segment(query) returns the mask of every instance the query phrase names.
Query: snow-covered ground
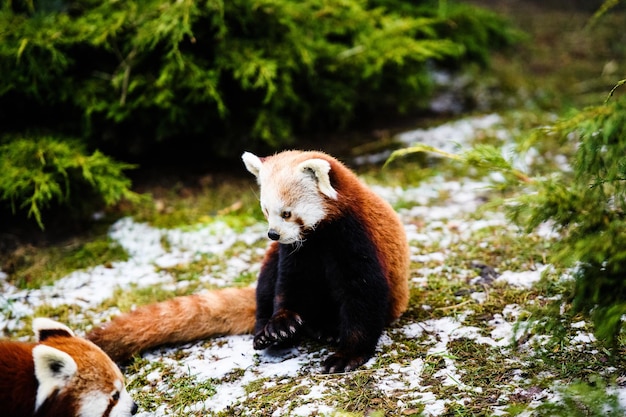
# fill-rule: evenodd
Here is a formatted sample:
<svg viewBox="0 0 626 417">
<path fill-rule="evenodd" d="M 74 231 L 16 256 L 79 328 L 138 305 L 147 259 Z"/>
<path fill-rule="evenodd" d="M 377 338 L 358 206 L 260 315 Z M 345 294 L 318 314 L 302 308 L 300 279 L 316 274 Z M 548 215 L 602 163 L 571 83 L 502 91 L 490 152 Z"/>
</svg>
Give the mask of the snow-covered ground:
<svg viewBox="0 0 626 417">
<path fill-rule="evenodd" d="M 35 290 L 21 290 L 8 283 L 5 274 L 0 273 L 0 327 L 10 330 L 21 328 L 39 305 L 78 305 L 83 313 L 70 318 L 70 326 L 80 323 L 87 315 L 97 323 L 116 313 L 115 309 L 102 310 L 101 303 L 113 296 L 115 290 L 121 288 L 157 286 L 172 288 L 186 283 L 177 281 L 162 268 L 188 263 L 205 255 L 222 255 L 238 242 L 250 246 L 249 252 L 240 251 L 238 256 L 227 260 L 224 267 L 200 277 L 201 281 L 220 286 L 230 286 L 241 274 L 259 271 L 259 241 L 265 239 L 265 225 L 259 224 L 241 231 L 235 231 L 222 222 L 182 229 L 160 229 L 124 217 L 111 227 L 109 235 L 128 252 L 130 259 L 72 273 L 50 286 Z M 321 360 L 329 353 L 309 350 L 306 346 L 278 352 L 260 352 L 252 350 L 251 335 L 221 337 L 212 343 L 198 343 L 148 352 L 144 356 L 148 364 L 137 374 L 127 375 L 131 381 L 142 376 L 149 384 L 134 390 L 168 393 L 172 392 L 171 375 L 191 376 L 198 382 L 211 380 L 215 387 L 215 393 L 185 410 L 173 410 L 165 402 L 152 411 L 139 411 L 139 417 L 207 414 L 236 408 L 241 415 L 247 415 L 246 403 L 258 395 L 245 387 L 256 380 L 265 388 L 296 380 L 301 390 L 296 391 L 291 401 L 275 405 L 270 415 L 316 416 L 332 413 L 336 406 L 329 396 L 337 387 L 339 376 L 323 376 L 319 373 Z M 441 416 L 451 403 L 463 404 L 470 395 L 483 389 L 463 380 L 463 364 L 448 351 L 449 342 L 461 338 L 494 348 L 505 354 L 510 352 L 510 343 L 524 333 L 515 325 L 525 307 L 513 304 L 505 306 L 488 321 L 487 332 L 465 322 L 473 313 L 470 308 L 454 309 L 449 316 L 405 324 L 389 329 L 380 341 L 377 355 L 364 366 L 375 380 L 381 393 L 396 402 L 398 409 L 406 409 L 417 404 L 424 406 L 423 416 Z M 406 208 L 399 211 L 413 247 L 412 260 L 417 267 L 412 277 L 412 286 L 423 287 L 429 274 L 435 273 L 445 264 L 449 246 L 486 227 L 509 227 L 502 213 L 495 211 L 487 212 L 478 219 L 472 216 L 483 202 L 488 183 L 468 180 L 460 182 L 436 177 L 412 187 L 405 188 L 374 186 L 374 190 L 393 203 L 400 200 Z M 499 116 L 491 115 L 480 118 L 466 119 L 439 128 L 409 132 L 399 137 L 408 144 L 417 141 L 453 151 L 469 143 L 479 129 L 494 129 L 501 135 Z M 442 398 L 427 385 L 422 385 L 426 364 L 424 357 L 416 357 L 409 361 L 393 362 L 396 336 L 418 340 L 427 348 L 427 354 L 443 357 L 444 365 L 433 375 L 443 386 L 454 385 L 463 395 Z M 539 265 L 535 270 L 501 271 L 497 280 L 513 287 L 531 288 L 548 266 Z M 487 414 L 506 415 L 507 395 L 524 389 L 522 384 L 502 389 L 502 395 Z M 594 340 L 585 322 L 579 322 L 579 336 L 573 343 L 592 352 Z M 556 398 L 556 391 L 542 390 L 530 394 L 539 402 Z M 488 295 L 478 290 L 470 295 L 473 302 L 482 304 Z M 469 280 L 477 277 L 476 270 L 459 271 Z M 374 366 L 381 356 L 392 359 L 385 365 Z M 425 253 L 417 247 L 437 247 L 434 251 Z M 441 200 L 442 191 L 449 197 Z M 618 391 L 623 399 L 626 394 Z M 302 377 L 309 374 L 315 378 Z"/>
</svg>

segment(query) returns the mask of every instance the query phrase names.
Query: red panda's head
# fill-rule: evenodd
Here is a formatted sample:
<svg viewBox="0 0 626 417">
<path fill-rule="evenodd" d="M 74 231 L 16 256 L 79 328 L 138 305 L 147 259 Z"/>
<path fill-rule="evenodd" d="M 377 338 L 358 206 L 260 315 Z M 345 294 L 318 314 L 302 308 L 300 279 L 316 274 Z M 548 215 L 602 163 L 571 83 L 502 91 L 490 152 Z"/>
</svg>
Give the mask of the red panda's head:
<svg viewBox="0 0 626 417">
<path fill-rule="evenodd" d="M 328 216 L 328 200 L 337 200 L 338 194 L 331 184 L 329 173 L 331 169 L 331 164 L 327 159 L 321 158 L 321 154 L 297 151 L 285 151 L 269 157 L 261 158 L 246 151 L 242 156 L 245 166 L 257 179 L 260 189 L 260 204 L 268 223 L 268 237 L 283 244 L 298 243 L 302 241 L 304 232 L 312 229 Z"/>
<path fill-rule="evenodd" d="M 36 334 L 38 343 L 32 350 L 35 374 L 38 383 L 35 407 L 37 415 L 47 416 L 60 415 L 83 417 L 128 417 L 136 413 L 137 406 L 125 389 L 123 375 L 113 361 L 99 348 L 91 342 L 75 336 L 71 330 L 62 324 L 46 318 L 35 318 L 33 322 L 33 328 Z"/>
</svg>

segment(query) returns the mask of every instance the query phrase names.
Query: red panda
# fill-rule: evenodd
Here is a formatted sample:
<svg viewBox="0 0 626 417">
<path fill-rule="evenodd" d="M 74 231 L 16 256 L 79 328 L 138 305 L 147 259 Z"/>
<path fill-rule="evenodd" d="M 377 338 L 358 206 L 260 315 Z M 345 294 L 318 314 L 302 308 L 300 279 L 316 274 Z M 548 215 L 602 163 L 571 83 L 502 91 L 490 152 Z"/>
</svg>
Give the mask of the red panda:
<svg viewBox="0 0 626 417">
<path fill-rule="evenodd" d="M 264 258 L 255 290 L 248 288 L 232 288 L 188 296 L 146 306 L 119 317 L 89 333 L 87 337 L 98 345 L 114 359 L 123 360 L 140 351 L 159 345 L 191 341 L 221 334 L 254 333 L 253 348 L 258 349 L 296 344 L 303 338 L 312 338 L 333 343 L 337 350 L 323 362 L 323 373 L 348 372 L 365 363 L 373 354 L 384 327 L 398 318 L 406 310 L 408 302 L 409 248 L 403 225 L 390 205 L 359 181 L 355 174 L 339 161 L 325 153 L 312 151 L 285 151 L 268 157 L 260 158 L 248 152 L 242 155 L 245 166 L 255 176 L 260 187 L 260 205 L 268 223 L 268 237 L 273 241 Z"/>
<path fill-rule="evenodd" d="M 136 414 L 137 406 L 124 388 L 124 379 L 117 365 L 99 348 L 87 340 L 75 336 L 71 330 L 62 324 L 46 318 L 37 318 L 32 321 L 37 340 L 35 343 L 0 340 L 0 416 L 5 417 L 27 417 L 31 416 L 44 417 L 126 417 Z"/>
</svg>

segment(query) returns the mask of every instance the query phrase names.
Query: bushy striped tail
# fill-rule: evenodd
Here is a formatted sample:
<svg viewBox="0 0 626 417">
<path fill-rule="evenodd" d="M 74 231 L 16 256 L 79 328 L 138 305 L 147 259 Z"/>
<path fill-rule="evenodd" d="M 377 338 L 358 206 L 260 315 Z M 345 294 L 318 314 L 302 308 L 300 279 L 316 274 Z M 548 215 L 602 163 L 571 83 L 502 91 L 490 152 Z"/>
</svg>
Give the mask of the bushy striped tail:
<svg viewBox="0 0 626 417">
<path fill-rule="evenodd" d="M 227 288 L 193 295 L 177 297 L 167 301 L 147 305 L 115 318 L 111 321 L 87 334 L 87 338 L 98 346 L 116 362 L 122 362 L 139 353 L 157 346 L 190 342 L 209 338 L 213 336 L 251 333 L 254 328 L 256 307 L 255 288 Z"/>
</svg>

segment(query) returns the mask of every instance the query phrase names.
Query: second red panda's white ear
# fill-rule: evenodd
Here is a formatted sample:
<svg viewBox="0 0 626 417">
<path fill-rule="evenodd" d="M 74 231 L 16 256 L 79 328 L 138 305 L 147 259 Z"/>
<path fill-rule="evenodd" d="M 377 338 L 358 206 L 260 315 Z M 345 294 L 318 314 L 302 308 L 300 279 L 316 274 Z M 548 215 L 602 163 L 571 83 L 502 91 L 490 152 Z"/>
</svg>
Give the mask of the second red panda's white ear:
<svg viewBox="0 0 626 417">
<path fill-rule="evenodd" d="M 242 155 L 242 159 L 246 167 L 246 169 L 256 177 L 258 177 L 262 166 L 262 162 L 260 158 L 253 154 L 249 152 L 244 152 Z"/>
<path fill-rule="evenodd" d="M 77 372 L 77 365 L 73 358 L 67 353 L 46 345 L 38 345 L 33 348 L 32 352 L 34 364 L 34 370 L 38 385 L 36 397 L 35 412 L 44 403 L 47 398 L 67 385 Z"/>
<path fill-rule="evenodd" d="M 321 159 L 309 159 L 299 164 L 298 169 L 299 171 L 309 175 L 312 175 L 316 181 L 320 192 L 325 195 L 333 199 L 337 200 L 337 192 L 331 185 L 329 174 L 331 167 L 328 161 Z"/>
<path fill-rule="evenodd" d="M 72 330 L 63 324 L 47 318 L 42 317 L 38 317 L 33 319 L 32 325 L 37 341 L 40 342 L 45 341 L 48 337 L 55 336 L 74 337 Z"/>
</svg>

